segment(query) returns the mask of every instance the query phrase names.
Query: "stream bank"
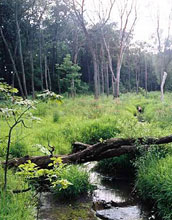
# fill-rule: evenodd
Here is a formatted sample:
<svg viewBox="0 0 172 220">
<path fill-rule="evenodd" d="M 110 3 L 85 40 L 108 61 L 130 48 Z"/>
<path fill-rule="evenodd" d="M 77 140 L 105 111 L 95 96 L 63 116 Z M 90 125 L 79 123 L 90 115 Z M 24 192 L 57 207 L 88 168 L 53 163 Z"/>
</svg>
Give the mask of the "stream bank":
<svg viewBox="0 0 172 220">
<path fill-rule="evenodd" d="M 40 200 L 40 206 L 38 220 L 94 220 L 98 219 L 113 220 L 152 220 L 156 218 L 147 207 L 138 201 L 138 199 L 132 196 L 133 184 L 132 180 L 127 177 L 120 178 L 118 179 L 104 175 L 92 170 L 96 163 L 92 162 L 84 165 L 84 169 L 90 172 L 90 182 L 96 186 L 95 190 L 93 191 L 92 195 L 88 196 L 84 196 L 74 201 L 60 201 L 56 198 L 50 193 L 42 193 Z"/>
</svg>

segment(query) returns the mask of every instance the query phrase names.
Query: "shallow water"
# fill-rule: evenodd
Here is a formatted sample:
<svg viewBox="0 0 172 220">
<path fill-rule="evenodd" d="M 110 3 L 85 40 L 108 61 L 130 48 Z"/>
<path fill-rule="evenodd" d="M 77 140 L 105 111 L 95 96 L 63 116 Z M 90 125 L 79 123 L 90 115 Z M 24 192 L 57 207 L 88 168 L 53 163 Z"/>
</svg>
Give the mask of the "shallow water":
<svg viewBox="0 0 172 220">
<path fill-rule="evenodd" d="M 59 201 L 50 193 L 46 193 L 42 194 L 40 201 L 41 203 L 38 220 L 94 220 L 98 219 L 117 220 L 148 220 L 155 219 L 154 215 L 152 215 L 150 210 L 148 210 L 143 204 L 139 203 L 137 199 L 133 198 L 132 193 L 133 185 L 131 180 L 127 178 L 119 179 L 118 180 L 108 176 L 104 176 L 101 174 L 90 170 L 97 164 L 92 162 L 85 164 L 83 169 L 86 169 L 90 174 L 90 182 L 96 186 L 96 188 L 91 196 L 86 198 L 81 198 L 75 201 L 70 202 L 66 201 L 66 202 Z"/>
</svg>

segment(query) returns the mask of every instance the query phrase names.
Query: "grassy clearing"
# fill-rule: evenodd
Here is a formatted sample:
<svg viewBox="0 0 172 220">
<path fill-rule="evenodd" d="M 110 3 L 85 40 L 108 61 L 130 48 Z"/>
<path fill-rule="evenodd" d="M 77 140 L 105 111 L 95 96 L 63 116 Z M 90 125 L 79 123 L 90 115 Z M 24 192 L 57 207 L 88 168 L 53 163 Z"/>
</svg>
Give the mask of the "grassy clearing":
<svg viewBox="0 0 172 220">
<path fill-rule="evenodd" d="M 42 154 L 41 150 L 37 147 L 37 144 L 47 147 L 48 145 L 48 140 L 50 140 L 50 145 L 55 146 L 55 154 L 65 154 L 71 152 L 71 144 L 75 141 L 82 141 L 86 143 L 96 143 L 100 138 L 105 139 L 112 137 L 134 137 L 151 135 L 156 136 L 166 135 L 169 134 L 169 126 L 171 126 L 170 116 L 172 118 L 171 108 L 169 99 L 167 95 L 167 100 L 164 105 L 160 104 L 156 97 L 155 101 L 151 98 L 157 94 L 151 95 L 147 98 L 141 96 L 135 96 L 131 94 L 126 94 L 121 97 L 120 100 L 112 100 L 112 97 L 107 98 L 103 96 L 99 101 L 94 100 L 92 96 L 82 96 L 75 99 L 64 99 L 64 103 L 60 105 L 59 104 L 39 102 L 33 112 L 34 116 L 38 117 L 42 120 L 36 123 L 27 121 L 27 124 L 31 129 L 25 129 L 18 126 L 13 133 L 12 144 L 16 149 L 23 149 L 19 152 L 13 148 L 11 154 L 13 156 L 23 156 L 27 154 L 34 155 Z M 7 139 L 6 139 L 8 128 L 6 122 L 1 119 L 1 128 L 0 139 L 2 143 L 0 147 L 0 153 L 2 157 L 6 144 Z M 136 109 L 139 104 L 144 110 L 143 118 L 145 122 L 143 123 L 139 123 L 137 117 L 134 116 L 138 113 Z"/>
<path fill-rule="evenodd" d="M 13 132 L 11 152 L 11 157 L 22 156 L 27 154 L 32 155 L 44 155 L 43 146 L 47 149 L 49 139 L 50 145 L 55 146 L 55 154 L 66 154 L 71 152 L 73 142 L 80 141 L 85 143 L 92 144 L 102 139 L 107 139 L 113 137 L 129 137 L 152 136 L 157 137 L 170 135 L 172 126 L 172 95 L 167 93 L 165 97 L 164 103 L 160 103 L 160 94 L 156 93 L 149 93 L 147 97 L 141 95 L 127 94 L 121 96 L 119 100 L 112 100 L 112 97 L 102 97 L 98 100 L 94 100 L 93 96 L 81 96 L 74 99 L 64 99 L 64 103 L 60 105 L 58 104 L 41 102 L 37 104 L 37 108 L 31 112 L 42 120 L 36 123 L 26 121 L 26 124 L 30 126 L 30 129 L 24 129 L 19 126 Z M 167 191 L 169 204 L 171 204 L 171 197 L 172 188 L 170 181 L 172 182 L 171 172 L 169 168 L 171 166 L 172 144 L 168 144 L 156 152 L 164 152 L 165 157 L 151 160 L 147 164 L 147 154 L 141 151 L 140 154 L 143 162 L 137 163 L 137 184 L 139 191 L 143 198 L 148 198 L 157 202 L 158 211 L 164 219 L 171 220 L 171 210 L 166 205 L 163 195 L 165 188 Z M 0 142 L 0 152 L 1 160 L 4 159 L 8 127 L 5 121 L 1 117 L 1 123 Z M 130 162 L 130 158 L 123 163 L 123 157 L 122 160 L 116 159 L 112 159 L 101 162 L 103 167 L 110 169 L 117 165 L 126 167 Z M 163 166 L 163 171 L 164 175 L 160 175 L 161 181 L 154 176 L 159 175 L 160 166 Z M 141 106 L 143 110 L 143 114 L 138 114 L 137 110 L 137 106 Z M 151 151 L 150 154 L 154 156 L 155 152 Z M 160 189 L 160 183 L 165 182 Z M 76 189 L 72 189 L 71 192 L 75 192 Z M 150 189 L 152 193 L 148 196 Z"/>
</svg>

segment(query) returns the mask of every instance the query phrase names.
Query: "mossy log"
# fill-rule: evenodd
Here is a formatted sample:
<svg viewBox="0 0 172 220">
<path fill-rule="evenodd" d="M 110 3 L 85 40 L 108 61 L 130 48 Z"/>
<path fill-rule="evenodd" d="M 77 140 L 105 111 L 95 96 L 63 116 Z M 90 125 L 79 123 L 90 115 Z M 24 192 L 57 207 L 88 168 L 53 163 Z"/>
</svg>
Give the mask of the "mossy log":
<svg viewBox="0 0 172 220">
<path fill-rule="evenodd" d="M 167 144 L 168 143 L 172 142 L 172 135 L 168 136 L 159 138 L 148 137 L 134 138 L 126 138 L 128 139 L 120 138 L 113 138 L 106 140 L 102 142 L 99 142 L 93 145 L 90 145 L 77 142 L 74 144 L 75 148 L 75 153 L 74 153 L 67 155 L 54 155 L 54 157 L 61 157 L 64 163 L 73 163 L 78 164 L 93 161 L 99 161 L 103 159 L 109 158 L 135 152 L 138 151 L 138 146 L 143 148 L 147 148 L 151 145 Z M 16 167 L 23 163 L 24 163 L 28 160 L 30 160 L 39 166 L 39 167 L 44 168 L 51 162 L 50 157 L 51 156 L 27 156 L 20 158 L 16 158 L 9 161 L 8 164 L 9 167 Z M 76 150 L 78 147 L 79 151 Z"/>
</svg>

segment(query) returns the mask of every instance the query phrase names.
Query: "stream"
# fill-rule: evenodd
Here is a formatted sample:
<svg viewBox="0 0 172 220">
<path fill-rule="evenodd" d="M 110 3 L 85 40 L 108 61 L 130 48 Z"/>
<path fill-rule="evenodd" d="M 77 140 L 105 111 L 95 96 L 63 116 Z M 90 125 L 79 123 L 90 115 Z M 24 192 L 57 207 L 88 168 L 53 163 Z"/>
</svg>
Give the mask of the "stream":
<svg viewBox="0 0 172 220">
<path fill-rule="evenodd" d="M 131 179 L 125 176 L 121 178 L 117 179 L 104 175 L 92 170 L 92 169 L 96 164 L 96 162 L 92 162 L 84 165 L 84 169 L 90 172 L 90 182 L 96 186 L 95 190 L 93 191 L 92 195 L 86 197 L 84 196 L 74 201 L 60 201 L 56 198 L 50 193 L 41 193 L 40 200 L 40 204 L 39 211 L 37 219 L 40 220 L 94 220 L 98 219 L 113 220 L 152 220 L 156 218 L 151 211 L 141 203 L 137 199 L 132 196 L 133 185 Z"/>
</svg>

